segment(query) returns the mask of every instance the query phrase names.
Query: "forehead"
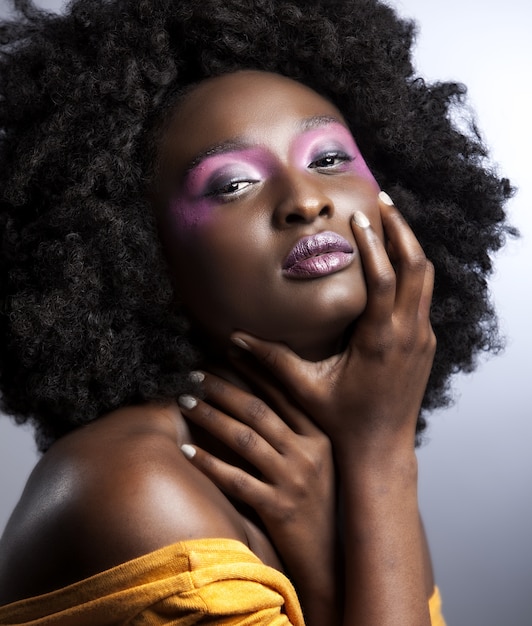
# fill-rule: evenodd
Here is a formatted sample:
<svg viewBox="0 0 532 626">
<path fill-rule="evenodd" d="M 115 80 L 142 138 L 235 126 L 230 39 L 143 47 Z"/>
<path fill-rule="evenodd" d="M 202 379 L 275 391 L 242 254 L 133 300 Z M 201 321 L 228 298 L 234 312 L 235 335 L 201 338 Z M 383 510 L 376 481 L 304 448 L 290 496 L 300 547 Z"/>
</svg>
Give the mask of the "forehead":
<svg viewBox="0 0 532 626">
<path fill-rule="evenodd" d="M 280 75 L 257 71 L 241 71 L 206 80 L 195 87 L 180 101 L 175 110 L 165 138 L 163 150 L 173 161 L 190 160 L 199 152 L 219 142 L 243 138 L 249 142 L 270 143 L 283 140 L 291 131 L 296 132 L 303 120 L 321 116 L 344 121 L 342 115 L 334 105 L 307 86 Z"/>
</svg>

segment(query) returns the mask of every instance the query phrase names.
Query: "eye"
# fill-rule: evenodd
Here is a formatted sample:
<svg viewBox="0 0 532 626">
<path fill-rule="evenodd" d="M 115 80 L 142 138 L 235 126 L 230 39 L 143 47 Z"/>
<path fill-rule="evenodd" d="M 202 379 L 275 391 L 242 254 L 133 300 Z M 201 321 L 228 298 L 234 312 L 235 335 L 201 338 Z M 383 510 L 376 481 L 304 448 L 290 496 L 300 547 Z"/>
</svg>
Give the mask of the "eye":
<svg viewBox="0 0 532 626">
<path fill-rule="evenodd" d="M 242 180 L 232 180 L 227 182 L 221 181 L 213 181 L 209 187 L 205 195 L 208 197 L 218 198 L 222 200 L 228 200 L 238 196 L 258 181 L 253 179 L 246 179 Z"/>
<path fill-rule="evenodd" d="M 353 161 L 353 157 L 343 152 L 337 151 L 332 152 L 328 152 L 319 156 L 319 157 L 311 162 L 308 167 L 312 169 L 327 170 L 343 170 L 342 166 L 347 163 L 351 163 Z"/>
</svg>

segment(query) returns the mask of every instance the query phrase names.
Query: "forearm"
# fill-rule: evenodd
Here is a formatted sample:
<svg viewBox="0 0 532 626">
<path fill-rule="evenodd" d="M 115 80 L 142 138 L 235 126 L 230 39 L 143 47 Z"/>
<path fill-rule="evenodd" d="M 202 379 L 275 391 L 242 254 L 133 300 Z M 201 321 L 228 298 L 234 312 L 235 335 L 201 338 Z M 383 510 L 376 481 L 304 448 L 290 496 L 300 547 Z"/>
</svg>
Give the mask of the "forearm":
<svg viewBox="0 0 532 626">
<path fill-rule="evenodd" d="M 306 626 L 337 626 L 341 624 L 343 590 L 342 577 L 338 560 L 337 537 L 331 542 L 314 534 L 311 538 L 307 549 L 302 550 L 302 557 L 297 564 L 292 562 L 291 566 L 287 563 L 287 571 L 296 589 L 299 600 L 302 607 Z"/>
<path fill-rule="evenodd" d="M 426 587 L 426 562 L 424 556 L 424 535 L 419 516 L 417 496 L 417 460 L 412 450 L 381 455 L 378 461 L 356 458 L 357 453 L 341 454 L 338 458 L 342 493 L 345 540 L 345 597 L 344 626 L 430 626 Z"/>
</svg>

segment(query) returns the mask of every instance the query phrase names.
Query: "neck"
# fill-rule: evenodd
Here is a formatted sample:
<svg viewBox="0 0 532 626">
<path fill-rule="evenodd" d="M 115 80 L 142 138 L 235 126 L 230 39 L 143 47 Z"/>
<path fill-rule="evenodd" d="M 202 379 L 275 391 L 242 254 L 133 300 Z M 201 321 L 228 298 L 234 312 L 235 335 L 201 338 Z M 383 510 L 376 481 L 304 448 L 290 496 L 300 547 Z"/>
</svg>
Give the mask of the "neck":
<svg viewBox="0 0 532 626">
<path fill-rule="evenodd" d="M 282 387 L 282 381 L 275 379 L 275 374 L 269 371 L 251 354 L 232 345 L 222 350 L 214 348 L 212 344 L 205 354 L 201 368 L 226 380 L 243 390 L 258 396 L 262 395 L 259 388 L 251 383 L 254 378 L 264 378 Z M 340 353 L 345 347 L 345 340 L 337 337 L 332 341 L 319 344 L 315 342 L 311 345 L 293 342 L 288 346 L 303 360 L 316 362 L 324 360 Z"/>
</svg>

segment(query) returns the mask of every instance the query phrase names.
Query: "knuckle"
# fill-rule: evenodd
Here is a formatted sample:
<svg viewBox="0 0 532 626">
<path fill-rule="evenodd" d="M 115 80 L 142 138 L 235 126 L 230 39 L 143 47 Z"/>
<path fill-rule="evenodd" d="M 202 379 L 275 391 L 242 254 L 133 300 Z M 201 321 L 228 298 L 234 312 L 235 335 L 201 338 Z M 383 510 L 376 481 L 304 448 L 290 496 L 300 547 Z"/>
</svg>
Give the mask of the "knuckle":
<svg viewBox="0 0 532 626">
<path fill-rule="evenodd" d="M 370 354 L 379 357 L 389 353 L 393 348 L 396 342 L 395 334 L 394 334 L 393 329 L 386 326 L 380 326 L 379 332 L 370 334 L 366 339 L 365 344 Z"/>
<path fill-rule="evenodd" d="M 313 437 L 315 441 L 316 453 L 320 459 L 325 458 L 328 454 L 332 452 L 332 445 L 330 439 L 324 432 L 320 432 Z"/>
<path fill-rule="evenodd" d="M 418 337 L 416 332 L 411 331 L 406 333 L 401 337 L 400 344 L 400 348 L 403 353 L 412 353 L 418 344 Z"/>
<path fill-rule="evenodd" d="M 326 468 L 326 463 L 325 459 L 329 458 L 331 453 L 329 445 L 320 442 L 320 444 L 310 446 L 301 460 L 301 471 L 292 477 L 294 492 L 300 497 L 307 496 L 310 485 L 314 484 L 316 480 L 322 476 Z"/>
<path fill-rule="evenodd" d="M 323 463 L 321 459 L 317 457 L 309 458 L 307 462 L 307 474 L 310 478 L 312 482 L 319 478 L 322 473 L 323 469 Z M 300 495 L 306 494 L 308 489 L 308 481 L 297 484 L 297 493 Z"/>
<path fill-rule="evenodd" d="M 396 282 L 396 278 L 395 273 L 391 270 L 382 270 L 379 274 L 376 280 L 374 288 L 377 294 L 383 296 L 387 296 L 395 290 Z"/>
<path fill-rule="evenodd" d="M 298 513 L 298 508 L 293 498 L 277 496 L 270 511 L 271 517 L 275 519 L 277 524 L 284 525 L 289 524 L 294 520 Z"/>
<path fill-rule="evenodd" d="M 424 275 L 426 271 L 427 267 L 427 259 L 422 250 L 417 250 L 408 256 L 408 257 L 405 261 L 406 270 L 409 272 Z"/>
<path fill-rule="evenodd" d="M 255 432 L 250 429 L 244 429 L 236 434 L 236 445 L 241 449 L 249 451 L 253 449 L 257 446 L 258 442 L 258 438 Z"/>
<path fill-rule="evenodd" d="M 238 496 L 247 493 L 249 485 L 248 482 L 248 477 L 245 473 L 241 472 L 236 472 L 229 480 L 229 488 L 232 493 Z"/>
<path fill-rule="evenodd" d="M 268 412 L 268 408 L 266 404 L 261 400 L 257 398 L 253 398 L 247 405 L 246 409 L 246 413 L 252 421 L 256 423 L 260 422 L 266 418 Z"/>
<path fill-rule="evenodd" d="M 305 480 L 301 475 L 294 480 L 293 485 L 294 501 L 296 502 L 304 499 L 308 492 L 308 480 Z"/>
<path fill-rule="evenodd" d="M 261 356 L 263 362 L 271 368 L 275 368 L 277 364 L 278 360 L 278 356 L 275 350 L 271 348 L 266 348 Z"/>
</svg>

